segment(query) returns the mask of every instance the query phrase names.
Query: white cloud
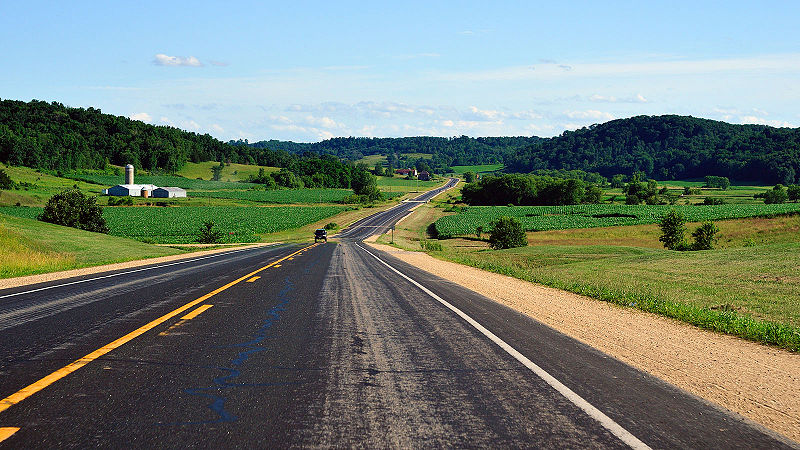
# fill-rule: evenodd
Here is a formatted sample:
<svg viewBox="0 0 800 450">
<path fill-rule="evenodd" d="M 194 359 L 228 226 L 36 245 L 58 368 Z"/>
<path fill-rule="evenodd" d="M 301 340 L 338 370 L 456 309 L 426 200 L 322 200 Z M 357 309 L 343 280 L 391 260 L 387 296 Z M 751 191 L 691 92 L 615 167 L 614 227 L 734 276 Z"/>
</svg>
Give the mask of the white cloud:
<svg viewBox="0 0 800 450">
<path fill-rule="evenodd" d="M 466 116 L 474 120 L 483 121 L 497 121 L 501 119 L 507 115 L 502 112 L 495 110 L 482 110 L 474 106 L 469 106 L 470 113 L 466 115 Z"/>
<path fill-rule="evenodd" d="M 151 123 L 152 119 L 151 115 L 145 112 L 141 112 L 139 113 L 135 113 L 128 117 L 132 120 L 136 120 L 141 121 L 147 123 Z"/>
<path fill-rule="evenodd" d="M 203 65 L 196 57 L 192 56 L 184 57 L 174 56 L 170 56 L 163 54 L 156 54 L 153 61 L 154 65 L 165 66 L 174 66 L 197 67 L 202 67 Z"/>
<path fill-rule="evenodd" d="M 162 116 L 159 120 L 160 123 L 163 124 L 171 126 L 175 126 L 174 124 L 168 117 Z"/>
<path fill-rule="evenodd" d="M 215 123 L 211 125 L 211 128 L 215 131 L 216 131 L 223 134 L 224 130 L 220 125 Z"/>
<path fill-rule="evenodd" d="M 597 94 L 595 94 L 588 97 L 589 102 L 602 103 L 646 103 L 649 101 L 641 94 L 636 94 L 635 96 L 625 97 L 606 96 Z"/>
<path fill-rule="evenodd" d="M 195 131 L 196 131 L 200 130 L 201 126 L 196 122 L 193 120 L 188 120 L 186 121 L 182 121 L 181 124 L 181 128 L 188 129 Z"/>
<path fill-rule="evenodd" d="M 615 119 L 614 115 L 610 113 L 596 110 L 585 110 L 581 111 L 569 111 L 565 112 L 565 116 L 571 119 L 583 119 L 602 120 L 606 121 Z"/>
<path fill-rule="evenodd" d="M 794 128 L 795 126 L 790 123 L 786 121 L 769 119 L 752 115 L 745 116 L 741 116 L 738 121 L 742 124 L 752 124 L 767 125 L 775 127 L 787 127 Z"/>
</svg>

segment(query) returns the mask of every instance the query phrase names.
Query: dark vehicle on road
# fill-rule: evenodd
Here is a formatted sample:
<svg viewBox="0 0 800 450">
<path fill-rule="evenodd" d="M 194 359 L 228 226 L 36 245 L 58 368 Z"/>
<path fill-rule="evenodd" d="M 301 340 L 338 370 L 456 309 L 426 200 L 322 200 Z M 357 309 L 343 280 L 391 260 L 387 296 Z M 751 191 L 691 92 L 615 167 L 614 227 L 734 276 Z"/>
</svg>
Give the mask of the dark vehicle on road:
<svg viewBox="0 0 800 450">
<path fill-rule="evenodd" d="M 315 243 L 319 241 L 320 240 L 327 242 L 327 230 L 323 229 L 316 229 L 314 235 Z"/>
</svg>

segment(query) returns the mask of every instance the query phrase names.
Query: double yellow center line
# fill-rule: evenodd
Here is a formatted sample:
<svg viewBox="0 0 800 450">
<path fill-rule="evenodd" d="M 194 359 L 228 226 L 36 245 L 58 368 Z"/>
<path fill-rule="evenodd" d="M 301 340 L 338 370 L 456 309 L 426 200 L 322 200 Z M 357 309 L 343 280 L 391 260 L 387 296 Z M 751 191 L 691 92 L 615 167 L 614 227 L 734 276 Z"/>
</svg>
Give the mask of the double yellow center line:
<svg viewBox="0 0 800 450">
<path fill-rule="evenodd" d="M 242 281 L 252 277 L 256 274 L 273 266 L 283 261 L 291 258 L 317 245 L 315 244 L 304 248 L 275 261 L 206 294 L 158 318 L 75 361 L 48 375 L 0 401 L 0 413 L 22 401 L 75 371 L 163 323 L 215 295 L 229 288 Z M 199 308 L 200 312 L 194 311 L 196 315 L 207 309 Z"/>
</svg>

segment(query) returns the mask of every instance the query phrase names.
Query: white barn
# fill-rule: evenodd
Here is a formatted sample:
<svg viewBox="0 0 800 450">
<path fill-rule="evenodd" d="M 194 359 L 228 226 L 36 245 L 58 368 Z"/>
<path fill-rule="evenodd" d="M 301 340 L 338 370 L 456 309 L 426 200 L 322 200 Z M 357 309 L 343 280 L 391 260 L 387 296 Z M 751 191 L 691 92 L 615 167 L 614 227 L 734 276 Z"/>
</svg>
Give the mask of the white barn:
<svg viewBox="0 0 800 450">
<path fill-rule="evenodd" d="M 114 196 L 142 196 L 142 191 L 146 191 L 151 194 L 157 187 L 151 184 L 121 184 L 103 190 L 103 194 Z"/>
<path fill-rule="evenodd" d="M 158 187 L 151 192 L 151 196 L 157 198 L 166 198 L 187 197 L 186 190 L 178 187 Z"/>
</svg>

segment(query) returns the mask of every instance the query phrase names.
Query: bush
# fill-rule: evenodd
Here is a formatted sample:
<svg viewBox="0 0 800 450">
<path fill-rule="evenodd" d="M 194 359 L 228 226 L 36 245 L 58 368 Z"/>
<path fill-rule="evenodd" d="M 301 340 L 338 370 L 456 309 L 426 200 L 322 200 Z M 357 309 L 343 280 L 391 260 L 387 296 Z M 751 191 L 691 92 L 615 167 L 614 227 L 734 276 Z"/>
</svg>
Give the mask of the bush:
<svg viewBox="0 0 800 450">
<path fill-rule="evenodd" d="M 722 205 L 727 203 L 724 199 L 720 198 L 710 197 L 705 197 L 703 203 L 703 205 Z"/>
<path fill-rule="evenodd" d="M 442 251 L 443 249 L 442 245 L 439 242 L 427 240 L 421 240 L 420 243 L 422 249 L 426 251 Z"/>
<path fill-rule="evenodd" d="M 766 205 L 767 204 L 780 204 L 784 203 L 789 199 L 787 191 L 783 185 L 778 184 L 771 190 L 766 191 L 763 193 L 754 195 L 754 198 L 763 198 Z"/>
<path fill-rule="evenodd" d="M 337 223 L 331 222 L 322 227 L 326 230 L 335 230 L 339 228 L 339 226 Z"/>
<path fill-rule="evenodd" d="M 121 197 L 115 197 L 113 196 L 108 198 L 108 206 L 133 206 L 133 198 L 129 196 Z"/>
<path fill-rule="evenodd" d="M 664 216 L 659 224 L 663 234 L 658 238 L 668 250 L 681 250 L 685 249 L 686 245 L 684 241 L 684 235 L 686 231 L 685 223 L 685 219 L 683 215 L 675 210 L 672 210 Z"/>
<path fill-rule="evenodd" d="M 94 232 L 108 233 L 109 229 L 102 214 L 102 208 L 96 204 L 97 197 L 89 197 L 79 190 L 66 190 L 52 196 L 47 203 L 42 214 L 38 216 L 38 220 L 64 226 L 76 228 Z"/>
<path fill-rule="evenodd" d="M 217 243 L 221 241 L 223 234 L 221 231 L 213 229 L 214 225 L 212 221 L 205 221 L 201 227 L 197 239 L 197 243 L 210 244 Z"/>
<path fill-rule="evenodd" d="M 10 190 L 15 189 L 16 185 L 12 179 L 6 174 L 4 170 L 0 169 L 0 189 L 5 190 Z"/>
<path fill-rule="evenodd" d="M 719 232 L 719 228 L 711 221 L 707 221 L 702 223 L 692 234 L 694 238 L 694 242 L 692 245 L 692 250 L 711 250 L 718 239 L 715 235 Z"/>
<path fill-rule="evenodd" d="M 489 240 L 490 246 L 494 249 L 500 249 L 513 248 L 527 246 L 527 239 L 522 225 L 520 221 L 513 217 L 504 216 L 490 223 L 491 228 L 492 227 Z"/>
</svg>

